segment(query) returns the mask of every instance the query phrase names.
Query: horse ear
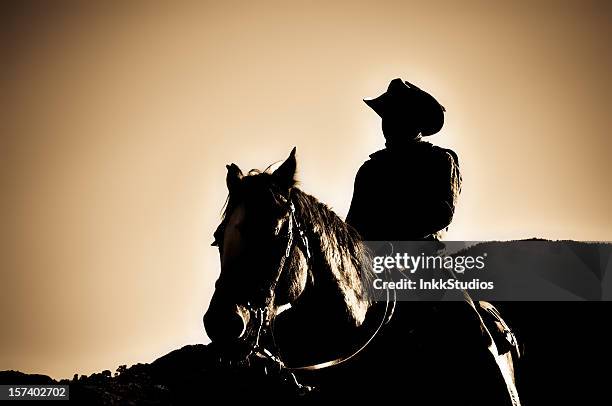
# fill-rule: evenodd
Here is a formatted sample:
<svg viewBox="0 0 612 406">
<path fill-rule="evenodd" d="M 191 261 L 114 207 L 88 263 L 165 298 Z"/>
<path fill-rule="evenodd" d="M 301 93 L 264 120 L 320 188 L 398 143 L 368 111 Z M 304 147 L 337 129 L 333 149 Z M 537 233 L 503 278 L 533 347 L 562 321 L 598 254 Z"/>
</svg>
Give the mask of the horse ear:
<svg viewBox="0 0 612 406">
<path fill-rule="evenodd" d="M 230 165 L 226 165 L 227 170 L 228 170 L 226 178 L 226 183 L 230 194 L 234 192 L 239 184 L 242 178 L 243 178 L 243 174 L 239 167 L 233 163 Z"/>
<path fill-rule="evenodd" d="M 296 152 L 296 148 L 294 147 L 291 152 L 289 156 L 273 173 L 280 185 L 281 186 L 289 190 L 296 183 L 294 178 L 296 170 L 296 165 L 297 165 L 295 156 Z"/>
</svg>

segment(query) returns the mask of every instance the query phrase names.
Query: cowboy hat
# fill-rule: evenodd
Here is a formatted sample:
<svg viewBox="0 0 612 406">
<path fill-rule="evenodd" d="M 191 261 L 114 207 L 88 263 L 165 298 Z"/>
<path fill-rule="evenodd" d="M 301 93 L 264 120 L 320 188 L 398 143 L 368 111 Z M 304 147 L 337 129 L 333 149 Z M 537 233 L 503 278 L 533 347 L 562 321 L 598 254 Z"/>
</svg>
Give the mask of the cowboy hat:
<svg viewBox="0 0 612 406">
<path fill-rule="evenodd" d="M 379 96 L 374 98 L 364 99 L 364 102 L 370 107 L 382 118 L 388 114 L 406 114 L 410 112 L 410 115 L 416 117 L 417 124 L 422 136 L 429 136 L 439 132 L 444 123 L 444 116 L 445 108 L 437 102 L 433 96 L 414 85 L 397 77 L 391 81 L 386 92 Z"/>
</svg>

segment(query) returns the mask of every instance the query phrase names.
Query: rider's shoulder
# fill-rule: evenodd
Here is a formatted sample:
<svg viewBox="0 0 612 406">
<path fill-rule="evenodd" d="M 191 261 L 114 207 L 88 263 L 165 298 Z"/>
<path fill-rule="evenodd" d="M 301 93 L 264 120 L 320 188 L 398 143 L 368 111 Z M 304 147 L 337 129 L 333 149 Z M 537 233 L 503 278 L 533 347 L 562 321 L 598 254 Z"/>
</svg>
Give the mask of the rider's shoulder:
<svg viewBox="0 0 612 406">
<path fill-rule="evenodd" d="M 379 167 L 383 163 L 388 161 L 390 157 L 388 149 L 382 149 L 369 155 L 369 159 L 366 160 L 360 167 L 359 171 L 367 171 L 375 169 Z"/>
<path fill-rule="evenodd" d="M 455 165 L 459 166 L 459 159 L 457 153 L 451 149 L 442 148 L 445 153 L 451 156 L 452 159 Z"/>
<path fill-rule="evenodd" d="M 429 143 L 431 149 L 431 153 L 440 159 L 447 161 L 459 167 L 459 159 L 457 153 L 451 149 L 438 146 Z"/>
<path fill-rule="evenodd" d="M 364 163 L 366 164 L 387 158 L 389 155 L 389 149 L 385 148 L 382 149 L 377 151 L 369 155 L 369 159 Z"/>
</svg>

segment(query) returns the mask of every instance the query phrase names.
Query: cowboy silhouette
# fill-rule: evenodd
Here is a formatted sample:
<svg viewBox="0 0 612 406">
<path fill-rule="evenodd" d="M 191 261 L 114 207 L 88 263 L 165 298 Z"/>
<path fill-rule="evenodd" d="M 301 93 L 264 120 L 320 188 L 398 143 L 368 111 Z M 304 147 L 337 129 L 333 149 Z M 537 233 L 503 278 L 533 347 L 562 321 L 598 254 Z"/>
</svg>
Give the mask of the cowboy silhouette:
<svg viewBox="0 0 612 406">
<path fill-rule="evenodd" d="M 435 146 L 422 139 L 438 132 L 443 126 L 445 109 L 428 93 L 411 84 L 398 78 L 391 81 L 386 92 L 376 98 L 363 100 L 382 118 L 382 128 L 387 147 L 372 154 L 357 172 L 351 205 L 346 221 L 359 232 L 364 240 L 408 241 L 427 240 L 439 240 L 443 231 L 447 228 L 453 217 L 455 206 L 462 185 L 457 155 L 454 151 Z"/>
</svg>

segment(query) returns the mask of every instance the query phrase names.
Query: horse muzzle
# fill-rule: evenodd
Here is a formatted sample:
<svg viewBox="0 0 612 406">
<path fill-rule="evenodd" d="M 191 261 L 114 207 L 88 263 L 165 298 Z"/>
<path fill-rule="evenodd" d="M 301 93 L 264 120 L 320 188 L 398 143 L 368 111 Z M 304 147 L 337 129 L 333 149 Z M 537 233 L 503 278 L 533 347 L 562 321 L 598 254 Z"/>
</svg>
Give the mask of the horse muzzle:
<svg viewBox="0 0 612 406">
<path fill-rule="evenodd" d="M 206 332 L 211 341 L 217 343 L 229 343 L 238 341 L 244 337 L 250 318 L 250 314 L 248 310 L 242 306 L 233 304 L 225 306 L 210 306 L 203 319 Z"/>
</svg>

